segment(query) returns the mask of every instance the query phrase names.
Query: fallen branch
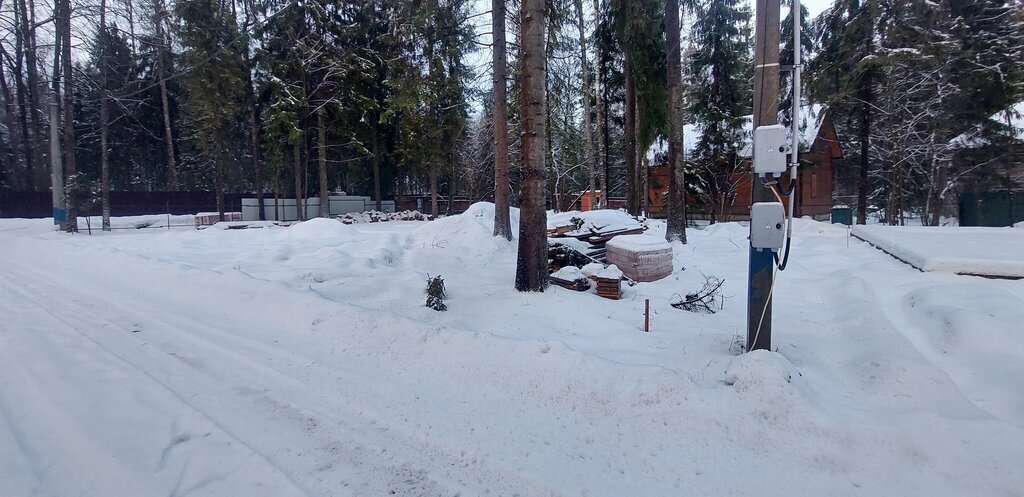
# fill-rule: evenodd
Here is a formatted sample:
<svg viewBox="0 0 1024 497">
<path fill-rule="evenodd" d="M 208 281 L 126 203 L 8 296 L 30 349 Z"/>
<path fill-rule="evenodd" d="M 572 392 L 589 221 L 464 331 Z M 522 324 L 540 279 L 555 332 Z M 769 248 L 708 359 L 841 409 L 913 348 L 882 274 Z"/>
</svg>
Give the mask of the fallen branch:
<svg viewBox="0 0 1024 497">
<path fill-rule="evenodd" d="M 700 290 L 687 294 L 686 297 L 676 302 L 672 302 L 669 304 L 675 308 L 693 312 L 713 314 L 722 309 L 724 305 L 724 299 L 720 290 L 725 280 L 712 276 L 705 276 L 704 284 Z"/>
</svg>

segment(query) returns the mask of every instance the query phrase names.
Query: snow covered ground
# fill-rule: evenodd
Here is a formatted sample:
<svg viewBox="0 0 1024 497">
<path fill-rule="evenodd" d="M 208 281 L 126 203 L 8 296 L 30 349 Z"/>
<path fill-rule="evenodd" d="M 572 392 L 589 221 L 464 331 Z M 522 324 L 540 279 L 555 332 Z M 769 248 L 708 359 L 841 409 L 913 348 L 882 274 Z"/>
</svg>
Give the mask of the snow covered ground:
<svg viewBox="0 0 1024 497">
<path fill-rule="evenodd" d="M 1024 278 L 1024 231 L 1010 228 L 960 227 L 923 227 L 870 225 L 872 226 L 853 226 L 852 231 L 853 235 L 904 261 L 921 270 L 965 274 L 1004 277 Z"/>
<path fill-rule="evenodd" d="M 846 495 L 1015 496 L 1024 485 L 1020 458 L 1024 444 L 1024 339 L 1024 286 L 1019 282 L 920 272 L 848 236 L 845 228 L 800 220 L 789 267 L 778 279 L 773 344 L 778 351 L 736 355 L 745 324 L 746 227 L 727 223 L 689 232 L 690 245 L 675 245 L 675 272 L 667 279 L 626 288 L 620 302 L 555 287 L 540 295 L 512 291 L 516 244 L 490 237 L 491 206 L 478 204 L 465 214 L 435 221 L 346 225 L 328 220 L 250 230 L 145 229 L 72 236 L 52 232 L 46 220 L 0 220 L 0 479 L 3 496 L 118 496 L 637 495 Z M 669 307 L 669 301 L 699 287 L 705 274 L 725 279 L 726 308 L 715 315 L 692 314 Z M 426 277 L 442 274 L 450 296 L 446 313 L 424 308 Z M 652 332 L 642 333 L 644 298 L 651 299 Z M 660 237 L 665 227 L 654 220 L 647 236 Z"/>
</svg>

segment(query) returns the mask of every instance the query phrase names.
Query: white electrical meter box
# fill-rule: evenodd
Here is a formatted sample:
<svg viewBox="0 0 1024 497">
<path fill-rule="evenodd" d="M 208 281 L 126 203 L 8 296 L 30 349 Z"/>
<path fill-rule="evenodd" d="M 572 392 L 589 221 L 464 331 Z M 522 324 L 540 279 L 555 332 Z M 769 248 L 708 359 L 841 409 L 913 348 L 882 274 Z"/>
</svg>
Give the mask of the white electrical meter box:
<svg viewBox="0 0 1024 497">
<path fill-rule="evenodd" d="M 787 150 L 788 140 L 786 135 L 787 129 L 782 124 L 758 126 L 754 131 L 752 152 L 753 158 L 753 168 L 756 175 L 763 176 L 770 173 L 777 176 L 786 171 L 787 167 Z"/>
<path fill-rule="evenodd" d="M 750 237 L 751 247 L 758 249 L 770 249 L 777 252 L 783 245 L 785 234 L 785 210 L 783 204 L 778 202 L 758 202 L 751 205 Z"/>
</svg>

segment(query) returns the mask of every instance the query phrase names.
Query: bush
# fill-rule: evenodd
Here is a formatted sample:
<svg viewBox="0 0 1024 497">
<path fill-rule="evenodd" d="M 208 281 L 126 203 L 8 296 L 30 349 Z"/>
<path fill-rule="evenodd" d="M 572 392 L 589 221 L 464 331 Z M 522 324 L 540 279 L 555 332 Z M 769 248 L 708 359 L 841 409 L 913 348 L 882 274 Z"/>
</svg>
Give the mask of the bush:
<svg viewBox="0 0 1024 497">
<path fill-rule="evenodd" d="M 447 296 L 445 288 L 444 281 L 440 275 L 433 277 L 428 276 L 426 294 L 427 292 L 426 306 L 436 311 L 447 311 L 447 306 L 443 301 Z"/>
</svg>

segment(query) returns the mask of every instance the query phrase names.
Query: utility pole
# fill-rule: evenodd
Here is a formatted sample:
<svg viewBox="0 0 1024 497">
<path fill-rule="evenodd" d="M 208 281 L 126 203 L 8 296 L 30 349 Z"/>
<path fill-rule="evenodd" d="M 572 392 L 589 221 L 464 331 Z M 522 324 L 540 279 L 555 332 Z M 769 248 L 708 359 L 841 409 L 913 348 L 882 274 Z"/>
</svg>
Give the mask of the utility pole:
<svg viewBox="0 0 1024 497">
<path fill-rule="evenodd" d="M 779 90 L 780 2 L 771 0 L 756 0 L 755 11 L 755 34 L 753 106 L 753 130 L 760 126 L 778 124 Z M 772 302 L 771 293 L 775 264 L 772 250 L 755 250 L 751 244 L 749 248 L 749 256 L 746 351 L 771 348 L 772 315 Z M 771 201 L 771 196 L 757 175 L 751 172 L 752 202 Z"/>
</svg>

